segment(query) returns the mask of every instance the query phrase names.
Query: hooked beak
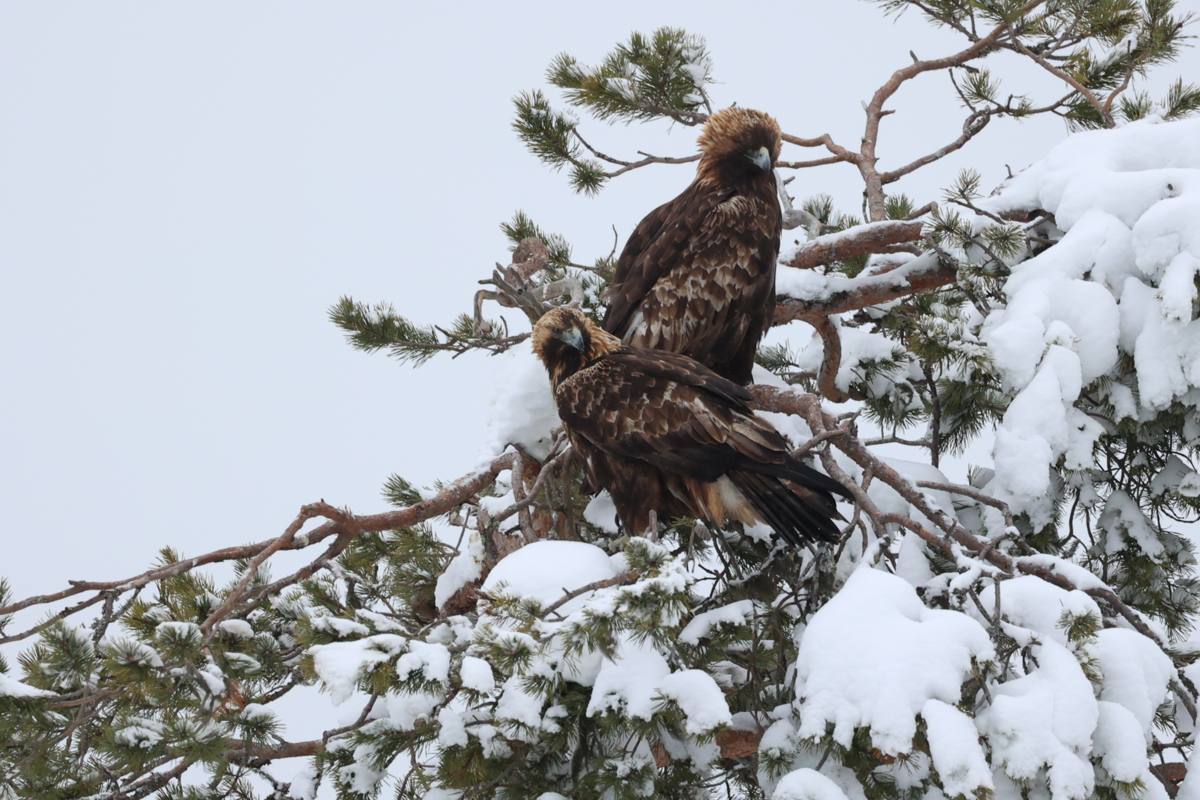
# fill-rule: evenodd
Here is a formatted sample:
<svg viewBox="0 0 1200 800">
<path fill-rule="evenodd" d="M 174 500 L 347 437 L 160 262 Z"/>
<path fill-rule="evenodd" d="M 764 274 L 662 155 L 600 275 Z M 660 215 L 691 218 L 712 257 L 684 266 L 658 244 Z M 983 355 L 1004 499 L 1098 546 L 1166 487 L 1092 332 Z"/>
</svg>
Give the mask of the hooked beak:
<svg viewBox="0 0 1200 800">
<path fill-rule="evenodd" d="M 757 150 L 747 153 L 747 157 L 762 171 L 767 172 L 772 169 L 771 156 L 769 150 L 764 146 L 760 146 Z"/>
<path fill-rule="evenodd" d="M 573 326 L 559 333 L 559 338 L 565 343 L 571 347 L 582 352 L 584 348 L 584 339 L 582 331 L 578 328 Z"/>
</svg>

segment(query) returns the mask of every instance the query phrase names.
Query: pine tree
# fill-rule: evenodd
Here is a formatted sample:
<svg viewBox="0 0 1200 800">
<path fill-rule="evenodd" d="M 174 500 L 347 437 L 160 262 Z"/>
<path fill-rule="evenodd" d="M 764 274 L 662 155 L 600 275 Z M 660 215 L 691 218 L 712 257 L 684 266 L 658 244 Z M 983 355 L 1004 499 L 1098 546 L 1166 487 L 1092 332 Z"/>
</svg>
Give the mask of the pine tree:
<svg viewBox="0 0 1200 800">
<path fill-rule="evenodd" d="M 342 798 L 693 798 L 1138 798 L 1175 792 L 1195 743 L 1197 652 L 1189 637 L 1200 603 L 1188 526 L 1200 521 L 1200 149 L 1200 89 L 1178 81 L 1163 99 L 1140 92 L 1138 79 L 1175 57 L 1190 21 L 1170 0 L 882 0 L 884 13 L 914 12 L 962 37 L 962 50 L 901 65 L 866 102 L 859 146 L 788 134 L 781 168 L 785 226 L 801 243 L 782 252 L 776 324 L 789 326 L 787 343 L 761 348 L 754 397 L 763 413 L 854 494 L 839 544 L 793 551 L 760 530 L 712 531 L 690 519 L 664 520 L 653 540 L 621 530 L 605 497 L 588 494 L 527 347 L 528 323 L 550 306 L 569 302 L 599 316 L 613 254 L 579 262 L 569 243 L 518 211 L 502 228 L 513 249 L 461 316 L 445 325 L 420 325 L 388 304 L 339 299 L 329 316 L 357 349 L 386 351 L 407 365 L 476 349 L 514 359 L 511 423 L 494 458 L 466 477 L 426 488 L 393 474 L 382 491 L 393 510 L 363 516 L 320 502 L 305 506 L 279 537 L 190 558 L 166 549 L 149 571 L 122 581 L 88 582 L 17 602 L 0 581 L 0 644 L 25 643 L 17 665 L 0 662 L 0 798 L 314 797 L 320 787 Z M 551 60 L 544 89 L 517 95 L 513 127 L 534 155 L 586 196 L 633 170 L 694 161 L 696 156 L 609 156 L 583 120 L 701 126 L 717 104 L 714 59 L 700 35 L 670 28 L 632 35 L 593 67 L 565 53 Z M 977 173 L 960 174 L 936 202 L 888 191 L 900 179 L 965 146 L 994 120 L 1059 115 L 1078 135 L 986 197 Z M 961 135 L 907 164 L 884 167 L 876 153 L 889 102 L 908 80 L 944 72 L 965 111 Z M 314 685 L 356 712 L 316 740 L 289 741 L 276 710 L 301 685 Z M 828 196 L 788 198 L 786 175 L 842 161 L 858 169 L 864 188 L 862 209 L 838 211 Z M 1057 100 L 1014 94 L 983 62 L 1001 51 L 1029 60 L 1062 84 Z M 941 469 L 992 437 L 992 465 L 953 483 Z M 276 578 L 267 562 L 280 551 L 304 551 L 305 565 Z M 234 579 L 220 585 L 203 568 L 233 562 Z M 907 461 L 880 455 L 887 445 L 907 446 Z M 279 768 L 287 758 L 305 758 L 299 774 Z M 1200 797 L 1200 775 L 1181 789 Z"/>
</svg>

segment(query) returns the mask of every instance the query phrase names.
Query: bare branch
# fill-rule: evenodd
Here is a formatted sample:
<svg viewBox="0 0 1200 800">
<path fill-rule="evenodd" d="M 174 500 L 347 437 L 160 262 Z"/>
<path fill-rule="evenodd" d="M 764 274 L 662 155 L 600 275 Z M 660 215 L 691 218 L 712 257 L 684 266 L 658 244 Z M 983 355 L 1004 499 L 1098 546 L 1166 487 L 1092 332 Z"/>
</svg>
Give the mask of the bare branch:
<svg viewBox="0 0 1200 800">
<path fill-rule="evenodd" d="M 882 184 L 891 183 L 911 173 L 960 149 L 978 134 L 984 130 L 996 112 L 990 110 L 974 112 L 964 120 L 962 132 L 956 139 L 932 152 L 918 158 L 899 168 L 881 173 L 879 177 Z"/>
<path fill-rule="evenodd" d="M 998 25 L 987 35 L 972 42 L 970 46 L 949 56 L 928 60 L 915 60 L 912 64 L 895 71 L 885 83 L 877 89 L 866 107 L 867 119 L 860 150 L 860 159 L 856 161 L 865 184 L 866 200 L 870 219 L 874 221 L 883 220 L 886 214 L 883 182 L 876 166 L 878 159 L 876 150 L 880 124 L 887 112 L 883 106 L 899 89 L 903 83 L 923 73 L 962 65 L 986 55 L 1003 46 L 1002 37 L 1011 31 L 1013 23 L 1043 4 L 1047 0 L 1030 0 L 1013 14 L 1011 19 Z"/>
<path fill-rule="evenodd" d="M 1015 529 L 1014 522 L 1007 504 L 972 487 L 949 483 L 929 481 L 920 481 L 916 485 L 921 488 L 925 488 L 963 495 L 984 504 L 995 508 L 1001 511 L 1007 529 Z"/>
<path fill-rule="evenodd" d="M 841 363 L 842 350 L 840 337 L 836 326 L 829 316 L 817 316 L 804 319 L 812 325 L 821 338 L 823 346 L 823 358 L 818 374 L 818 387 L 822 395 L 831 401 L 840 403 L 849 400 L 850 396 L 838 387 L 836 381 Z"/>
<path fill-rule="evenodd" d="M 1009 40 L 1005 47 L 1028 57 L 1048 72 L 1069 85 L 1087 101 L 1097 112 L 1108 127 L 1112 127 L 1114 123 L 1111 114 L 1111 109 L 1104 104 L 1093 92 L 1068 72 L 1054 65 L 1041 55 L 1025 46 L 1017 36 L 1010 36 Z"/>
<path fill-rule="evenodd" d="M 302 549 L 331 537 L 345 538 L 345 543 L 331 555 L 336 555 L 355 535 L 409 527 L 453 510 L 486 488 L 502 470 L 511 469 L 514 453 L 505 453 L 483 466 L 449 484 L 433 496 L 406 507 L 386 512 L 359 516 L 336 509 L 323 501 L 302 507 L 296 518 L 280 536 L 247 545 L 225 548 L 162 566 L 119 581 L 72 581 L 70 588 L 52 594 L 35 596 L 0 607 L 0 616 L 89 592 L 98 594 L 62 611 L 55 619 L 61 619 L 102 601 L 109 592 L 124 593 L 170 577 L 188 572 L 200 566 L 237 560 L 254 560 L 267 551 L 272 553 Z M 204 623 L 210 628 L 233 608 L 227 601 Z M 1 644 L 26 638 L 44 626 L 0 639 Z M 325 523 L 306 532 L 298 532 L 305 522 L 314 518 L 325 518 Z M 303 572 L 331 556 L 328 550 L 318 561 L 293 574 L 292 582 L 306 577 Z M 253 593 L 250 597 L 265 596 L 264 590 L 276 590 L 286 584 L 278 581 Z"/>
</svg>

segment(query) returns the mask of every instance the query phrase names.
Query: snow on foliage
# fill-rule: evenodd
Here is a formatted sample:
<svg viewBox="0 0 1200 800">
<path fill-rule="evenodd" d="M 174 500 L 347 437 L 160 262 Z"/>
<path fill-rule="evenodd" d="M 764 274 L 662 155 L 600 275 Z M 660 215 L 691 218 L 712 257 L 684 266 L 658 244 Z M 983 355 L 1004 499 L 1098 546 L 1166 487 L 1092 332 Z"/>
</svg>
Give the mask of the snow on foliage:
<svg viewBox="0 0 1200 800">
<path fill-rule="evenodd" d="M 617 574 L 609 555 L 597 546 L 580 542 L 558 541 L 543 541 L 532 543 L 510 554 L 496 564 L 482 584 L 483 591 L 530 599 L 548 605 L 558 600 L 568 591 L 577 589 L 595 582 L 614 578 Z M 583 595 L 564 604 L 561 610 L 566 611 L 580 607 L 587 600 Z"/>
<path fill-rule="evenodd" d="M 994 789 L 991 770 L 979 741 L 979 735 L 972 720 L 954 706 L 937 699 L 929 699 L 922 708 L 921 715 L 925 722 L 932 764 L 940 778 L 945 794 L 950 797 L 961 796 L 973 798 Z"/>
<path fill-rule="evenodd" d="M 1049 468 L 1063 458 L 1069 467 L 1083 465 L 1101 428 L 1074 406 L 1083 388 L 1114 370 L 1122 356 L 1133 360 L 1132 379 L 1108 390 L 1119 413 L 1145 421 L 1177 400 L 1196 408 L 1200 394 L 1200 322 L 1191 319 L 1200 246 L 1200 118 L 1167 123 L 1148 119 L 1113 130 L 1077 132 L 1051 151 L 1046 158 L 1017 175 L 997 195 L 979 203 L 981 209 L 995 213 L 1041 209 L 1051 214 L 1064 235 L 1055 246 L 1013 267 L 1004 289 L 1009 304 L 986 317 L 982 337 L 1014 397 L 996 437 L 994 455 L 997 469 L 994 490 L 1015 509 L 1048 520 Z"/>
<path fill-rule="evenodd" d="M 780 780 L 772 796 L 773 800 L 847 800 L 846 795 L 835 782 L 815 770 L 804 768 L 789 773 Z"/>
<path fill-rule="evenodd" d="M 681 709 L 686 720 L 685 730 L 691 735 L 701 735 L 730 724 L 732 717 L 725 699 L 713 678 L 700 670 L 671 671 L 664 657 L 648 642 L 638 643 L 624 636 L 612 658 L 604 658 L 594 684 L 587 710 L 589 716 L 614 711 L 634 718 L 649 720 L 664 702 L 673 702 Z"/>
<path fill-rule="evenodd" d="M 918 714 L 931 698 L 954 703 L 977 661 L 991 659 L 994 650 L 985 630 L 969 617 L 954 611 L 927 609 L 908 582 L 883 572 L 866 568 L 856 571 L 834 598 L 813 616 L 803 634 L 796 664 L 796 690 L 801 737 L 820 737 L 830 724 L 834 741 L 848 747 L 857 728 L 868 729 L 873 746 L 886 755 L 910 751 Z"/>
<path fill-rule="evenodd" d="M 1187 541 L 1163 521 L 1194 517 L 1200 435 L 1200 324 L 1192 319 L 1200 243 L 1200 122 L 1187 120 L 1076 135 L 977 207 L 969 226 L 991 226 L 1001 212 L 1050 212 L 1029 223 L 1045 235 L 1042 251 L 980 266 L 964 244 L 961 281 L 981 293 L 957 304 L 948 299 L 961 285 L 924 296 L 934 310 L 892 305 L 947 338 L 924 345 L 951 350 L 936 381 L 876 306 L 834 320 L 844 350 L 834 384 L 860 396 L 827 409 L 833 424 L 807 452 L 817 467 L 858 482 L 858 505 L 841 504 L 847 534 L 836 546 L 783 547 L 765 525 L 720 532 L 671 519 L 655 541 L 624 534 L 607 493 L 589 496 L 569 458 L 543 491 L 565 495 L 561 507 L 537 500 L 522 509 L 535 523 L 497 513 L 513 505 L 512 466 L 439 517 L 381 533 L 359 530 L 311 577 L 256 603 L 230 603 L 231 618 L 205 623 L 230 595 L 187 573 L 160 580 L 129 606 L 127 631 L 102 636 L 81 628 L 49 627 L 21 682 L 0 670 L 0 708 L 21 719 L 55 690 L 72 693 L 54 714 L 67 720 L 79 697 L 168 697 L 184 704 L 112 716 L 93 750 L 143 761 L 192 750 L 206 761 L 224 736 L 239 768 L 246 753 L 307 739 L 287 730 L 270 699 L 300 680 L 316 683 L 338 709 L 304 707 L 311 718 L 336 717 L 339 725 L 285 790 L 296 798 L 391 796 L 437 800 L 480 797 L 605 798 L 733 796 L 793 800 L 1125 800 L 1166 798 L 1156 767 L 1163 752 L 1182 760 L 1195 741 L 1186 683 L 1200 681 L 1192 561 Z M 519 345 L 508 351 L 486 447 L 489 460 L 514 444 L 541 461 L 558 423 L 543 368 Z M 779 289 L 815 301 L 866 286 L 898 286 L 938 260 L 929 254 L 867 261 L 858 272 L 780 269 Z M 904 431 L 906 414 L 925 421 L 915 385 L 942 382 L 945 417 L 970 415 L 980 397 L 994 405 L 957 444 L 938 452 L 933 433 Z M 993 469 L 963 470 L 952 458 L 994 423 Z M 818 371 L 824 362 L 820 336 L 787 351 L 781 374 Z M 798 445 L 808 442 L 822 417 L 760 412 Z M 865 427 L 885 419 L 880 399 L 895 413 L 893 436 L 865 444 Z M 790 392 L 790 382 L 760 366 L 754 382 Z M 1196 764 L 1178 797 L 1200 800 L 1200 763 Z M 952 392 L 968 383 L 967 405 L 954 408 Z M 913 458 L 890 457 L 898 440 Z"/>
<path fill-rule="evenodd" d="M 993 764 L 1002 768 L 1015 781 L 1031 781 L 1045 771 L 1054 800 L 1081 800 L 1090 796 L 1094 788 L 1093 768 L 1088 759 L 1099 713 L 1092 688 L 1077 659 L 1063 646 L 1053 642 L 1046 642 L 1036 648 L 1037 668 L 1024 675 L 1002 683 L 992 689 L 994 702 L 977 717 L 979 726 L 991 745 Z"/>
<path fill-rule="evenodd" d="M 443 607 L 450 598 L 462 588 L 478 580 L 481 574 L 484 555 L 483 545 L 478 533 L 473 532 L 467 537 L 464 547 L 450 562 L 446 569 L 438 576 L 434 593 L 434 603 L 439 608 Z"/>
<path fill-rule="evenodd" d="M 53 696 L 53 693 L 30 686 L 6 675 L 0 671 L 0 697 L 22 698 L 41 697 L 46 697 Z"/>
<path fill-rule="evenodd" d="M 493 391 L 487 438 L 484 447 L 484 456 L 492 457 L 511 444 L 519 445 L 537 458 L 543 458 L 548 454 L 552 441 L 552 432 L 560 424 L 545 368 L 528 346 L 514 348 L 496 357 L 504 361 L 498 373 L 503 377 Z"/>
<path fill-rule="evenodd" d="M 371 666 L 386 661 L 406 644 L 401 637 L 389 634 L 381 634 L 347 642 L 338 642 L 310 647 L 309 653 L 313 661 L 313 669 L 322 684 L 331 694 L 335 703 L 341 704 L 352 695 L 363 672 Z"/>
</svg>

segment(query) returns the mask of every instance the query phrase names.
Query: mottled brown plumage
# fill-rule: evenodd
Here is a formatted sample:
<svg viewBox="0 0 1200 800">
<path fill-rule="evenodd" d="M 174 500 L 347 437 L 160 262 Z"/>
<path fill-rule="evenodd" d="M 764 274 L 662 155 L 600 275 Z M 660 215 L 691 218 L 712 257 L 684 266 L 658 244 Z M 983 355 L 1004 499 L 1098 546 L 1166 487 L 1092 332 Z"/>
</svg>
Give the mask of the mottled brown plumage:
<svg viewBox="0 0 1200 800">
<path fill-rule="evenodd" d="M 749 391 L 685 355 L 624 345 L 575 309 L 555 308 L 543 316 L 534 327 L 533 348 L 550 373 L 559 415 L 573 447 L 582 455 L 590 481 L 610 492 L 624 528 L 634 533 L 645 533 L 653 511 L 660 521 L 692 516 L 719 526 L 734 521 L 750 524 L 763 521 L 793 545 L 812 539 L 831 540 L 837 536 L 831 493 L 846 494 L 840 485 L 791 456 L 786 438 L 751 411 Z"/>
<path fill-rule="evenodd" d="M 775 119 L 761 112 L 735 107 L 716 112 L 707 122 L 698 142 L 702 153 L 695 179 L 680 195 L 649 213 L 636 227 L 621 254 L 606 296 L 608 308 L 603 327 L 630 345 L 667 350 L 691 356 L 730 380 L 748 384 L 758 343 L 769 326 L 774 307 L 776 266 L 781 228 L 781 214 L 773 167 L 781 147 L 780 129 Z"/>
</svg>

